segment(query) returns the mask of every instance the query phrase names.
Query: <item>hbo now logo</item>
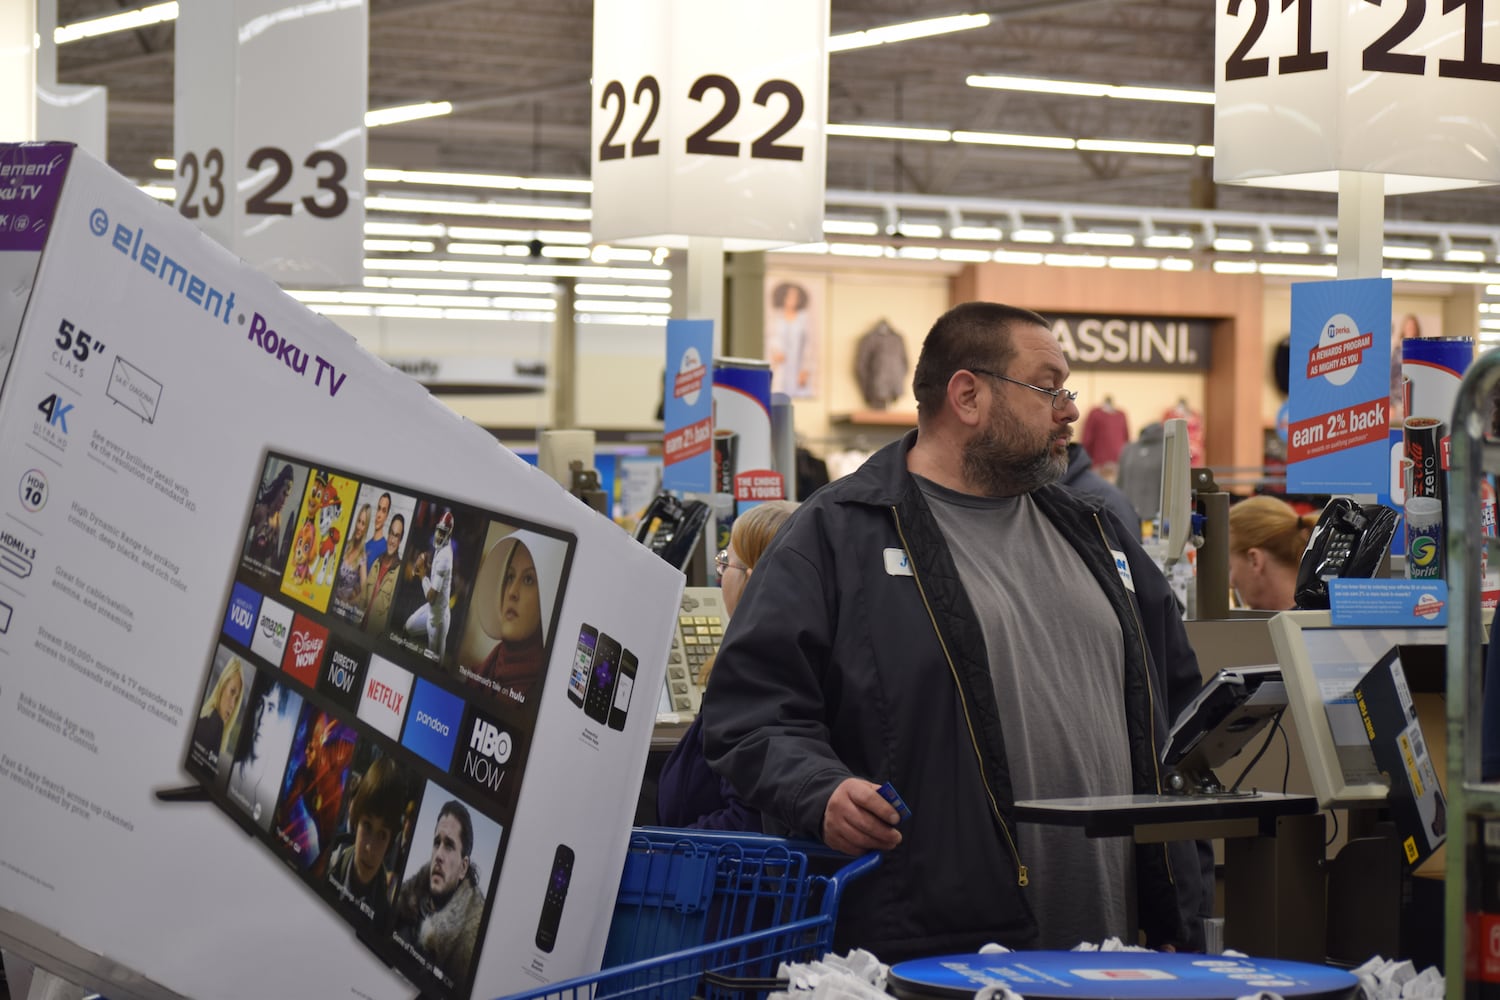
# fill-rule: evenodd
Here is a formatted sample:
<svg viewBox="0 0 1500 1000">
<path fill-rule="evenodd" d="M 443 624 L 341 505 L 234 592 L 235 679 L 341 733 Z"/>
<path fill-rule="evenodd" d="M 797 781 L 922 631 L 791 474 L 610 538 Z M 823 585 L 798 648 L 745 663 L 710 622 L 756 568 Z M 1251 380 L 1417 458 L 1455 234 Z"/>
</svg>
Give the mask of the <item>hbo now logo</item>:
<svg viewBox="0 0 1500 1000">
<path fill-rule="evenodd" d="M 475 722 L 470 741 L 470 749 L 492 758 L 499 763 L 506 763 L 511 755 L 512 743 L 508 733 L 483 720 Z"/>
</svg>

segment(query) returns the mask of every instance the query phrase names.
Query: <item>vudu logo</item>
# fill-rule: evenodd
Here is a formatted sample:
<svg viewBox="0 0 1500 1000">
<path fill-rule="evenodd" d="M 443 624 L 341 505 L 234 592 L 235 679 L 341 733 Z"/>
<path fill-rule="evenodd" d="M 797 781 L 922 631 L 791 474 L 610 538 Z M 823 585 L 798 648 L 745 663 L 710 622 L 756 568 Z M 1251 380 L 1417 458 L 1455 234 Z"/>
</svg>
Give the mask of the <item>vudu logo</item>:
<svg viewBox="0 0 1500 1000">
<path fill-rule="evenodd" d="M 512 742 L 509 734 L 484 720 L 480 719 L 475 722 L 471 736 L 470 749 L 503 764 L 509 760 L 512 748 Z"/>
</svg>

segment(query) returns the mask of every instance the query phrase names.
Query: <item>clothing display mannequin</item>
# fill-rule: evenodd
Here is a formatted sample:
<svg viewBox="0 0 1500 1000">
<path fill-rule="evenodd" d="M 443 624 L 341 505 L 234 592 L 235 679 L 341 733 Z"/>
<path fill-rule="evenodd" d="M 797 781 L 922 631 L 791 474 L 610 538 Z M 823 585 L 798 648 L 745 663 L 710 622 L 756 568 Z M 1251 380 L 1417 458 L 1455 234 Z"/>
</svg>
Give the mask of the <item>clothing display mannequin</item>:
<svg viewBox="0 0 1500 1000">
<path fill-rule="evenodd" d="M 1138 439 L 1123 448 L 1119 457 L 1117 485 L 1143 518 L 1153 518 L 1159 513 L 1161 504 L 1161 483 L 1164 443 L 1164 431 L 1161 423 L 1152 423 L 1142 428 Z"/>
<path fill-rule="evenodd" d="M 1105 396 L 1102 403 L 1090 409 L 1084 418 L 1080 443 L 1097 466 L 1112 466 L 1118 463 L 1120 451 L 1131 439 L 1128 418 L 1124 411 L 1115 407 L 1111 396 Z"/>
</svg>

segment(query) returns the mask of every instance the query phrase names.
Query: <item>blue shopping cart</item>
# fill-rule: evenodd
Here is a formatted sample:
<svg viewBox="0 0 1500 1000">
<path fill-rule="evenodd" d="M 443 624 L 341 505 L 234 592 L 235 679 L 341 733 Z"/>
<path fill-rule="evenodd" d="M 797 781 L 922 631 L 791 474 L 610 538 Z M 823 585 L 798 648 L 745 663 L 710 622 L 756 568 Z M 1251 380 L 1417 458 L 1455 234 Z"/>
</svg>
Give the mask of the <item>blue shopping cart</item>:
<svg viewBox="0 0 1500 1000">
<path fill-rule="evenodd" d="M 758 835 L 648 827 L 633 829 L 601 972 L 556 983 L 505 1000 L 602 1000 L 606 998 L 744 1000 L 778 987 L 776 972 L 781 962 L 805 962 L 822 957 L 831 948 L 834 922 L 844 885 L 879 864 L 878 853 L 852 860 L 819 844 Z"/>
</svg>

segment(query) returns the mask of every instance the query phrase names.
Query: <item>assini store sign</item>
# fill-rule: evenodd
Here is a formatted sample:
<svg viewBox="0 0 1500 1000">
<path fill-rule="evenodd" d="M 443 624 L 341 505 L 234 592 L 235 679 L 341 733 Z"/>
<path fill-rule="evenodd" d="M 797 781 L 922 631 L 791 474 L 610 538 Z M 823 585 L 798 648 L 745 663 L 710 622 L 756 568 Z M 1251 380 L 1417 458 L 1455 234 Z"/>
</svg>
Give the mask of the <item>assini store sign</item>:
<svg viewBox="0 0 1500 1000">
<path fill-rule="evenodd" d="M 1207 370 L 1210 366 L 1210 349 L 1212 322 L 1208 320 L 1150 316 L 1114 316 L 1091 314 L 1058 313 L 1051 316 L 1051 327 L 1060 344 L 1072 370 L 1157 371 Z"/>
</svg>

